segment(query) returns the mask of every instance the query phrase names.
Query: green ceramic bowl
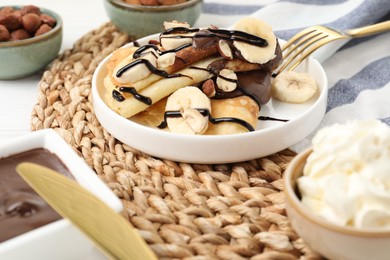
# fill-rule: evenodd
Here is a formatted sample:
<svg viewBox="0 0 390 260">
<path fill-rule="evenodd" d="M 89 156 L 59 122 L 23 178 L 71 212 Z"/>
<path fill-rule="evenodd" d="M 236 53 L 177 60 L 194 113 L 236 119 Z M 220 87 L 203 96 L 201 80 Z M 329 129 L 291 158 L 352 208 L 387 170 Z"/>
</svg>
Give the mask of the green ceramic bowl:
<svg viewBox="0 0 390 260">
<path fill-rule="evenodd" d="M 41 12 L 49 15 L 56 19 L 57 23 L 53 29 L 46 33 L 39 36 L 23 40 L 4 42 L 0 42 L 0 80 L 16 79 L 25 77 L 39 71 L 46 67 L 58 55 L 62 41 L 62 19 L 57 13 L 40 7 Z M 12 6 L 16 9 L 20 9 L 20 6 Z"/>
<path fill-rule="evenodd" d="M 104 0 L 104 5 L 108 16 L 116 27 L 120 30 L 136 38 L 140 38 L 149 35 L 163 31 L 163 22 L 175 20 L 188 23 L 192 26 L 198 18 L 201 12 L 202 4 L 202 0 L 192 0 L 179 4 L 167 6 L 144 6 L 128 4 L 121 0 Z"/>
</svg>

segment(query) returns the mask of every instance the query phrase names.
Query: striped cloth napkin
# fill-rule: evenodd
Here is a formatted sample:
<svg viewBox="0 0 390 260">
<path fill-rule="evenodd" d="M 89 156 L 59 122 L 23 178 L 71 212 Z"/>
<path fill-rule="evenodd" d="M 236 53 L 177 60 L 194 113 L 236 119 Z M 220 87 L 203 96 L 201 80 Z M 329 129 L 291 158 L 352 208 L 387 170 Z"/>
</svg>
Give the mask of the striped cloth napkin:
<svg viewBox="0 0 390 260">
<path fill-rule="evenodd" d="M 318 55 L 321 50 L 313 54 L 323 66 L 327 74 L 329 83 L 329 93 L 326 114 L 317 130 L 291 148 L 299 152 L 310 145 L 313 136 L 319 128 L 336 123 L 343 123 L 352 119 L 378 119 L 390 125 L 390 32 L 373 36 L 351 40 L 342 46 L 338 45 L 338 49 L 328 50 L 326 54 Z M 247 16 L 255 16 L 270 24 L 279 38 L 287 40 L 294 34 L 307 27 L 315 25 L 324 25 L 339 30 L 351 29 L 383 21 L 390 20 L 390 0 L 279 0 L 242 0 L 238 1 L 226 0 L 204 0 L 203 13 L 198 21 L 196 26 L 206 26 L 214 24 L 220 27 L 228 27 L 241 18 Z"/>
</svg>

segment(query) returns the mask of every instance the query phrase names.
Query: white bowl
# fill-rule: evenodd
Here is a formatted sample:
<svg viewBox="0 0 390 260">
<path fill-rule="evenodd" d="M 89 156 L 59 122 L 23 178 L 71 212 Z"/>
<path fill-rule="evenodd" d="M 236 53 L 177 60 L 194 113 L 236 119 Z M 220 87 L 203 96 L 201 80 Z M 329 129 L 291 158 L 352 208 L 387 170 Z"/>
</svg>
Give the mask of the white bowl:
<svg viewBox="0 0 390 260">
<path fill-rule="evenodd" d="M 289 219 L 293 228 L 313 250 L 330 259 L 357 260 L 375 259 L 376 260 L 385 260 L 389 259 L 390 253 L 390 231 L 362 230 L 355 228 L 338 226 L 327 221 L 315 215 L 305 207 L 302 204 L 296 193 L 296 179 L 302 175 L 304 166 L 307 158 L 311 152 L 310 148 L 295 157 L 290 163 L 284 173 L 284 181 L 286 200 L 286 208 Z"/>
<path fill-rule="evenodd" d="M 153 156 L 171 160 L 195 163 L 228 163 L 249 160 L 268 155 L 285 149 L 302 140 L 312 132 L 320 123 L 325 113 L 328 92 L 326 75 L 321 65 L 315 59 L 309 59 L 296 70 L 309 72 L 315 79 L 319 87 L 320 92 L 307 102 L 302 104 L 289 104 L 272 99 L 265 105 L 261 106 L 261 116 L 267 116 L 282 119 L 289 119 L 289 122 L 269 121 L 259 121 L 255 131 L 241 134 L 212 136 L 189 135 L 172 133 L 141 125 L 118 115 L 107 106 L 102 98 L 105 92 L 103 80 L 107 72 L 106 65 L 111 56 L 107 56 L 98 66 L 93 76 L 92 85 L 93 102 L 95 114 L 103 127 L 120 141 L 130 146 Z M 136 41 L 141 45 L 145 44 L 151 39 L 159 39 L 157 34 Z M 124 47 L 132 46 L 132 42 Z"/>
<path fill-rule="evenodd" d="M 0 259 L 87 259 L 95 259 L 102 255 L 97 250 L 90 240 L 75 227 L 67 219 L 61 219 L 0 243 Z M 123 207 L 121 202 L 117 197 L 100 179 L 92 170 L 71 148 L 53 129 L 46 129 L 30 133 L 30 134 L 0 144 L 0 158 L 6 157 L 36 148 L 42 148 L 46 149 L 58 157 L 69 170 L 79 184 L 94 194 L 117 212 L 121 211 Z"/>
</svg>

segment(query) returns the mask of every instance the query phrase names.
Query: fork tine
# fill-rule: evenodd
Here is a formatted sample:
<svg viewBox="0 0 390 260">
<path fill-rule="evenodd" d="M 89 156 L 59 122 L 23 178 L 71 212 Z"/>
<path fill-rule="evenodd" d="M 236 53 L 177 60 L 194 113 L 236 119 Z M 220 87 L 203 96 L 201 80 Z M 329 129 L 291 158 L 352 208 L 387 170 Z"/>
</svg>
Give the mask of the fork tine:
<svg viewBox="0 0 390 260">
<path fill-rule="evenodd" d="M 303 54 L 303 51 L 302 53 L 303 55 L 297 60 L 296 61 L 288 70 L 291 71 L 293 70 L 303 61 L 311 54 L 318 49 L 324 45 L 332 41 L 337 40 L 336 38 L 324 38 L 322 41 L 318 42 L 309 49 Z"/>
<path fill-rule="evenodd" d="M 302 37 L 301 38 L 298 43 L 295 44 L 289 48 L 284 48 L 283 52 L 284 51 L 287 51 L 285 55 L 284 54 L 284 58 L 286 58 L 293 53 L 296 49 L 300 47 L 307 42 L 315 37 L 316 37 L 322 34 L 322 33 L 323 32 L 314 30 Z"/>
<path fill-rule="evenodd" d="M 299 39 L 311 33 L 317 29 L 313 28 L 312 26 L 301 31 L 288 40 L 284 46 L 282 47 L 282 51 L 286 50 L 289 47 Z"/>
<path fill-rule="evenodd" d="M 285 56 L 284 54 L 284 59 L 288 61 L 283 64 L 280 68 L 278 72 L 279 73 L 289 66 L 298 56 L 304 53 L 305 57 L 306 57 L 316 50 L 318 48 L 330 41 L 332 39 L 328 39 L 328 35 L 324 34 L 320 32 L 313 37 L 311 37 L 311 39 L 300 45 L 301 49 L 301 50 L 296 51 L 296 53 L 290 57 L 292 53 L 293 52 L 288 52 Z M 315 49 L 312 50 L 310 48 L 310 52 L 307 56 L 306 53 L 308 48 L 319 41 L 321 41 L 319 46 L 315 45 Z M 294 68 L 298 65 L 301 61 L 297 64 L 294 64 Z M 289 68 L 289 70 L 293 70 L 293 68 Z"/>
</svg>

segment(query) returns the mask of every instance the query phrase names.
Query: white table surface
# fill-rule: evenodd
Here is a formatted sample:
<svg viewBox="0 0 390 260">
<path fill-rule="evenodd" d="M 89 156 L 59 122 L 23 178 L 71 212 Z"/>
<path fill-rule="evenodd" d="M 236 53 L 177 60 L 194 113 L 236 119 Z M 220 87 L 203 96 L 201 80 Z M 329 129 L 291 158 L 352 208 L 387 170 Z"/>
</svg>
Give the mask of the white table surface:
<svg viewBox="0 0 390 260">
<path fill-rule="evenodd" d="M 38 73 L 32 76 L 18 80 L 0 80 L 0 143 L 4 141 L 30 132 L 30 120 L 32 109 L 37 100 L 38 92 L 38 83 L 42 75 Z M 2 0 L 0 5 L 27 5 L 31 4 L 50 9 L 60 14 L 63 20 L 64 25 L 63 32 L 63 40 L 61 50 L 70 49 L 74 42 L 90 31 L 97 28 L 105 22 L 109 20 L 104 9 L 103 2 L 99 0 L 33 0 Z M 82 26 L 79 25 L 82 21 Z"/>
</svg>

